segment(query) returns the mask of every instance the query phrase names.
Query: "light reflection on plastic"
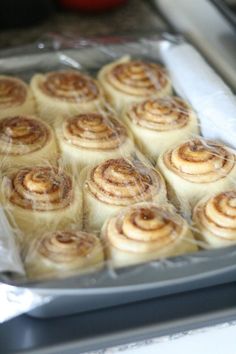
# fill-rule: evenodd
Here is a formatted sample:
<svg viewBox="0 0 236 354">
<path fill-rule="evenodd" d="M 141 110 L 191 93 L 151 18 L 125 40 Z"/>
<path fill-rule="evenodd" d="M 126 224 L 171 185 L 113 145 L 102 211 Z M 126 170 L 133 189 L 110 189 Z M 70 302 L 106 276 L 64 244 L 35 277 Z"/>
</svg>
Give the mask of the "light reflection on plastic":
<svg viewBox="0 0 236 354">
<path fill-rule="evenodd" d="M 0 301 L 1 305 L 0 318 L 0 323 L 1 323 L 21 314 L 29 311 L 33 309 L 38 306 L 42 305 L 50 301 L 52 297 L 48 296 L 42 296 L 28 289 L 16 287 L 5 284 L 0 284 Z"/>
</svg>

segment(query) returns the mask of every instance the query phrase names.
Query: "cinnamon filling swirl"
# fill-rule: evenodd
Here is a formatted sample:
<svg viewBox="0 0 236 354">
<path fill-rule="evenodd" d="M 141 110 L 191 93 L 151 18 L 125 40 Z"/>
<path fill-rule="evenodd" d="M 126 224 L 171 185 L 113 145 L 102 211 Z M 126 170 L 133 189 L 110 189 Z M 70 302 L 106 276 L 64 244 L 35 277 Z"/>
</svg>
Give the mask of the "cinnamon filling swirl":
<svg viewBox="0 0 236 354">
<path fill-rule="evenodd" d="M 231 171 L 235 164 L 235 155 L 222 145 L 214 142 L 195 139 L 180 145 L 164 154 L 164 162 L 167 168 L 172 171 L 177 175 L 186 180 L 195 183 L 207 183 L 214 182 L 228 175 Z"/>
<path fill-rule="evenodd" d="M 82 232 L 60 231 L 55 232 L 46 234 L 40 242 L 38 246 L 37 252 L 45 258 L 55 263 L 71 263 L 78 260 L 78 257 L 85 257 L 89 256 L 91 252 L 94 248 L 97 243 L 96 237 L 94 235 Z"/>
<path fill-rule="evenodd" d="M 118 159 L 110 159 L 93 168 L 86 183 L 86 186 L 93 195 L 102 202 L 114 205 L 124 206 L 142 200 L 149 200 L 154 196 L 158 194 L 163 186 L 163 181 L 159 173 L 150 168 L 147 167 L 139 161 L 127 161 L 122 158 Z"/>
<path fill-rule="evenodd" d="M 47 74 L 43 80 L 40 85 L 41 90 L 48 96 L 64 101 L 72 103 L 85 103 L 97 99 L 100 94 L 99 89 L 96 83 L 93 79 L 88 76 L 78 72 L 72 71 L 63 71 L 59 72 L 52 72 Z"/>
<path fill-rule="evenodd" d="M 138 104 L 135 104 L 128 110 L 127 115 L 130 121 L 140 126 L 151 130 L 160 131 L 167 131 L 179 129 L 185 127 L 188 123 L 190 117 L 191 111 L 187 104 L 181 99 L 177 97 L 166 97 L 164 98 L 150 99 Z"/>
<path fill-rule="evenodd" d="M 7 196 L 11 203 L 16 205 L 24 209 L 29 209 L 37 211 L 51 211 L 66 208 L 71 203 L 73 198 L 72 181 L 69 176 L 55 168 L 45 167 L 33 167 L 31 168 L 22 168 L 15 174 L 11 176 L 8 185 Z"/>
<path fill-rule="evenodd" d="M 121 212 L 116 216 L 110 219 L 106 227 L 105 234 L 106 239 L 116 248 L 125 251 L 136 253 L 154 252 L 155 250 L 159 250 L 169 245 L 177 240 L 183 233 L 186 228 L 186 225 L 184 221 L 181 217 L 165 208 L 162 208 L 152 204 L 150 205 L 145 205 L 133 206 Z"/>
<path fill-rule="evenodd" d="M 107 80 L 114 88 L 123 93 L 130 95 L 139 96 L 143 96 L 155 94 L 155 92 L 162 89 L 167 85 L 168 81 L 166 72 L 160 65 L 152 63 L 147 63 L 140 61 L 128 61 L 130 62 L 120 63 L 113 67 L 107 74 Z"/>
<path fill-rule="evenodd" d="M 68 143 L 77 146 L 81 148 L 89 149 L 104 150 L 110 150 L 117 149 L 124 142 L 127 137 L 126 128 L 114 118 L 109 116 L 109 117 L 101 114 L 95 113 L 90 113 L 86 114 L 82 114 L 68 119 L 64 121 L 63 128 L 63 132 L 64 140 Z"/>
<path fill-rule="evenodd" d="M 230 191 L 221 193 L 209 199 L 203 203 L 199 203 L 196 207 L 194 214 L 194 218 L 200 225 L 202 229 L 207 231 L 213 234 L 214 236 L 231 241 L 236 241 L 236 191 Z"/>
<path fill-rule="evenodd" d="M 1 109 L 5 109 L 14 106 L 18 106 L 24 103 L 26 99 L 27 95 L 27 87 L 25 83 L 19 79 L 7 77 L 0 77 L 0 107 Z"/>
<path fill-rule="evenodd" d="M 0 121 L 0 153 L 8 155 L 21 155 L 33 152 L 38 150 L 42 148 L 47 142 L 50 136 L 50 131 L 44 123 L 30 117 L 24 116 L 16 116 L 14 117 L 5 118 Z"/>
</svg>

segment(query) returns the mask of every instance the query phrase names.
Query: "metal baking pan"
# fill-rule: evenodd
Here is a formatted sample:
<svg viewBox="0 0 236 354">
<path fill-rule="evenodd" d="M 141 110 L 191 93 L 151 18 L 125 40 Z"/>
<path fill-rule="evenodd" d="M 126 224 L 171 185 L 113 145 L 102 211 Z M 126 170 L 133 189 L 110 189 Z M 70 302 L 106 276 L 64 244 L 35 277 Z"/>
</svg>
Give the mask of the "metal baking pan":
<svg viewBox="0 0 236 354">
<path fill-rule="evenodd" d="M 212 251 L 202 251 L 197 253 L 123 269 L 115 271 L 107 267 L 103 271 L 85 276 L 74 276 L 69 278 L 52 280 L 45 282 L 31 282 L 14 279 L 0 274 L 0 281 L 10 284 L 16 287 L 29 289 L 38 294 L 52 297 L 50 302 L 31 311 L 30 315 L 37 317 L 50 317 L 82 312 L 166 295 L 224 283 L 236 280 L 236 246 Z M 36 54 L 9 55 L 4 54 L 0 60 L 1 73 L 17 75 L 27 80 L 36 72 L 42 72 L 69 67 L 79 68 L 93 74 L 103 65 L 127 53 L 134 57 L 143 58 L 154 61 L 161 61 L 160 54 L 160 45 L 179 44 L 183 39 L 177 36 L 165 35 L 137 39 L 131 38 L 118 38 L 83 41 L 75 41 L 67 40 L 62 43 L 61 38 L 55 37 L 53 43 L 55 49 L 51 52 L 45 43 L 38 43 L 38 49 Z M 70 50 L 71 45 L 76 48 Z"/>
<path fill-rule="evenodd" d="M 1 325 L 0 334 L 0 352 L 4 354 L 77 354 L 98 351 L 104 353 L 103 348 L 119 347 L 113 352 L 137 348 L 141 345 L 148 345 L 142 349 L 144 353 L 148 352 L 149 345 L 154 337 L 157 342 L 159 337 L 168 336 L 174 336 L 194 330 L 236 320 L 236 282 L 205 289 L 167 296 L 160 298 L 93 312 L 53 319 L 36 319 L 23 315 Z"/>
</svg>

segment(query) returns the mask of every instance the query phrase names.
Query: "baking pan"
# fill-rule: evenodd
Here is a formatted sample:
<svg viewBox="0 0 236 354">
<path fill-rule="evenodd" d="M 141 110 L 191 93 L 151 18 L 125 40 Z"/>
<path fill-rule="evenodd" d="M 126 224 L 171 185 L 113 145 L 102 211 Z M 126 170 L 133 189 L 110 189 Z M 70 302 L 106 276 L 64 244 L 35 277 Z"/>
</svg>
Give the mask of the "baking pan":
<svg viewBox="0 0 236 354">
<path fill-rule="evenodd" d="M 64 279 L 51 280 L 42 282 L 31 282 L 24 280 L 14 279 L 2 274 L 0 280 L 15 287 L 17 294 L 17 288 L 26 288 L 39 295 L 52 297 L 50 302 L 33 310 L 29 314 L 36 317 L 51 317 L 87 311 L 166 295 L 224 283 L 236 280 L 236 246 L 217 250 L 205 251 L 179 257 L 153 262 L 143 265 L 116 270 L 107 267 L 102 271 L 90 275 L 69 277 Z M 53 42 L 54 50 L 50 51 L 46 43 L 38 43 L 38 49 L 36 54 L 3 56 L 0 60 L 1 72 L 18 76 L 28 80 L 35 72 L 46 72 L 52 70 L 72 67 L 84 70 L 94 75 L 101 66 L 127 53 L 134 57 L 143 58 L 153 61 L 161 61 L 160 52 L 160 46 L 180 43 L 184 40 L 180 37 L 166 34 L 164 35 L 138 39 L 128 38 L 114 38 L 107 40 L 102 39 L 73 41 L 67 40 L 61 44 L 61 38 L 55 37 Z M 68 49 L 72 45 L 77 48 Z"/>
<path fill-rule="evenodd" d="M 123 349 L 134 348 L 133 344 L 129 348 L 129 343 L 135 343 L 135 349 L 141 344 L 150 344 L 153 338 L 165 336 L 170 336 L 208 326 L 216 325 L 221 323 L 235 321 L 236 317 L 236 283 L 229 284 L 212 287 L 205 289 L 167 296 L 156 299 L 116 307 L 77 315 L 45 320 L 32 318 L 24 315 L 3 324 L 0 328 L 0 352 L 6 354 L 78 354 L 98 350 L 102 354 L 104 348 L 119 346 L 116 352 Z M 148 351 L 148 346 L 143 349 L 144 353 Z"/>
</svg>

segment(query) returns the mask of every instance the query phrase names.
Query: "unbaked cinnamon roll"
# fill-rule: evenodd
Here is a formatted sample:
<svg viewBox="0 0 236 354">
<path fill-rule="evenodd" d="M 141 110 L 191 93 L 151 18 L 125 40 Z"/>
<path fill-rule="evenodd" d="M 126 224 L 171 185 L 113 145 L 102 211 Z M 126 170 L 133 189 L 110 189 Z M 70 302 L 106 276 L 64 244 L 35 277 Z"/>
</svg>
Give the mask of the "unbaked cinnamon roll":
<svg viewBox="0 0 236 354">
<path fill-rule="evenodd" d="M 115 267 L 120 267 L 154 260 L 182 254 L 197 251 L 196 243 L 186 221 L 180 216 L 174 212 L 173 208 L 166 206 L 165 207 L 152 203 L 141 203 L 125 208 L 106 221 L 102 229 L 102 236 L 108 257 Z"/>
<path fill-rule="evenodd" d="M 168 187 L 171 193 L 177 198 L 184 208 L 193 207 L 203 196 L 216 193 L 226 189 L 233 185 L 236 175 L 235 154 L 227 147 L 217 142 L 200 139 L 195 139 L 186 142 L 171 149 L 161 155 L 158 160 L 158 165 L 165 178 L 168 183 Z"/>
<path fill-rule="evenodd" d="M 169 96 L 162 98 L 148 99 L 140 103 L 130 105 L 123 115 L 124 120 L 131 130 L 140 149 L 151 159 L 156 160 L 160 153 L 166 150 L 170 147 L 199 133 L 197 118 L 195 114 L 188 104 L 185 101 L 178 97 Z"/>
<path fill-rule="evenodd" d="M 56 227 L 62 227 L 73 222 L 82 228 L 82 197 L 81 192 L 77 185 L 70 176 L 60 169 L 52 167 L 37 166 L 22 168 L 11 174 L 4 176 L 1 191 L 1 200 L 12 222 L 25 234 L 34 234 L 35 231 L 41 230 L 50 230 L 51 226 L 54 231 Z"/>
<path fill-rule="evenodd" d="M 172 90 L 170 80 L 164 68 L 160 64 L 146 62 L 139 60 L 131 60 L 129 56 L 126 56 L 117 61 L 104 66 L 100 71 L 98 75 L 98 79 L 103 87 L 109 102 L 119 111 L 120 111 L 130 103 L 139 102 L 151 97 L 163 97 L 171 94 Z"/>
<path fill-rule="evenodd" d="M 142 201 L 156 201 L 162 203 L 166 203 L 166 190 L 164 181 L 161 175 L 156 171 L 143 163 L 139 160 L 119 158 L 120 159 L 110 159 L 90 169 L 84 184 L 84 190 L 85 224 L 87 229 L 92 229 L 99 230 L 106 219 L 113 213 L 125 206 Z"/>
<path fill-rule="evenodd" d="M 229 191 L 223 192 L 215 195 L 211 197 L 206 197 L 200 200 L 198 204 L 195 207 L 193 213 L 193 221 L 194 223 L 196 236 L 201 240 L 205 241 L 207 245 L 213 248 L 228 246 L 232 245 L 236 243 L 236 190 L 231 190 Z"/>
<path fill-rule="evenodd" d="M 57 158 L 58 153 L 55 138 L 52 129 L 44 122 L 32 116 L 23 115 L 19 116 L 16 116 L 4 118 L 0 120 L 0 164 L 2 172 L 5 168 L 42 163 L 55 163 Z"/>
<path fill-rule="evenodd" d="M 31 91 L 26 83 L 19 79 L 14 77 L 0 75 L 0 118 L 17 115 L 24 114 L 35 114 L 35 109 L 33 96 Z"/>
<path fill-rule="evenodd" d="M 88 165 L 96 164 L 108 159 L 123 156 L 129 156 L 134 149 L 134 145 L 132 139 L 125 126 L 121 123 L 113 116 L 100 113 L 84 113 L 62 120 L 56 127 L 56 133 L 61 151 L 65 162 L 79 170 Z"/>
<path fill-rule="evenodd" d="M 61 231 L 46 232 L 43 236 L 39 237 L 32 243 L 28 249 L 24 260 L 27 276 L 34 279 L 37 278 L 60 277 L 67 274 L 75 273 L 82 274 L 89 271 L 94 271 L 102 268 L 104 260 L 104 254 L 101 242 L 94 234 L 82 232 L 83 231 L 59 230 Z"/>
<path fill-rule="evenodd" d="M 103 96 L 102 91 L 98 83 L 90 77 L 78 71 L 69 70 L 65 71 L 52 72 L 45 74 L 38 74 L 33 77 L 31 81 L 31 86 L 36 100 L 38 112 L 40 116 L 51 123 L 56 121 L 61 116 L 71 116 L 83 112 L 91 112 L 96 111 L 103 105 Z"/>
</svg>

